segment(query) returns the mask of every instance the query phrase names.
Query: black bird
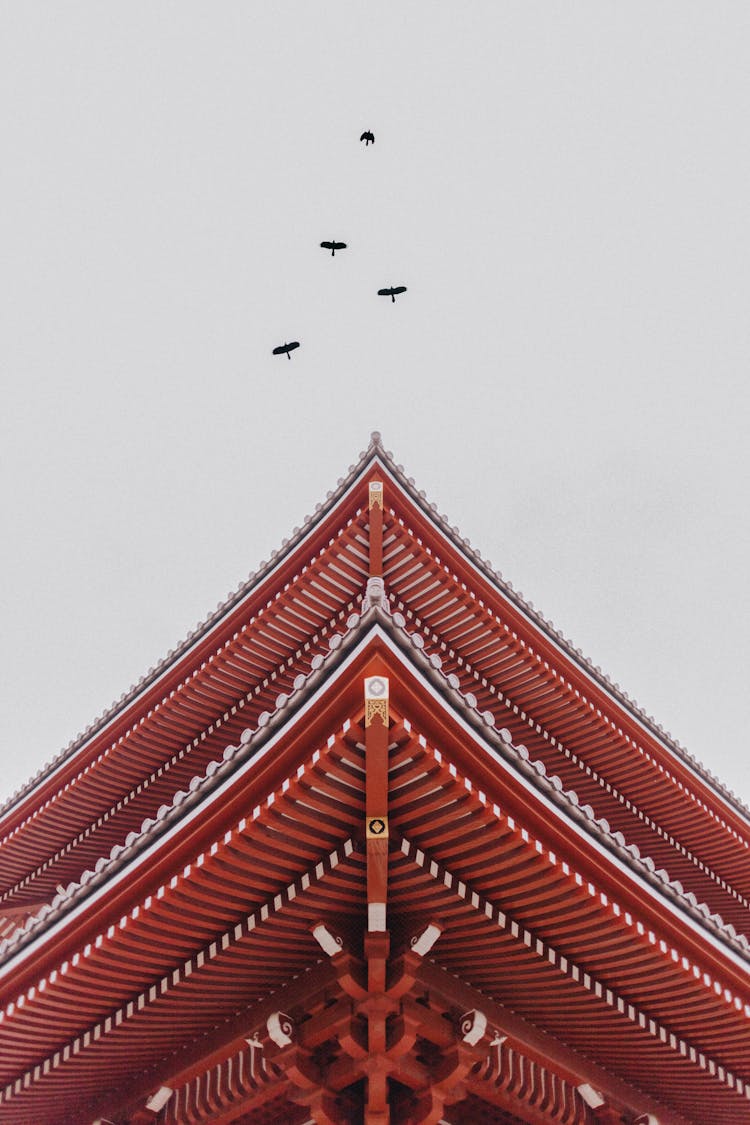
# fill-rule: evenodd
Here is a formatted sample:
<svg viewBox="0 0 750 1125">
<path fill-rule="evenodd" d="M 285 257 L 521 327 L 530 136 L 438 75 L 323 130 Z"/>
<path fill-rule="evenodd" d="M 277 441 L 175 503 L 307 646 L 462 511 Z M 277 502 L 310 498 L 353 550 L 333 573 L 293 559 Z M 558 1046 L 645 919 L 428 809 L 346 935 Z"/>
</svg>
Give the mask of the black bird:
<svg viewBox="0 0 750 1125">
<path fill-rule="evenodd" d="M 347 248 L 347 244 L 343 242 L 329 241 L 324 241 L 319 245 L 323 248 L 331 250 L 331 255 L 335 257 L 335 252 Z"/>
<path fill-rule="evenodd" d="M 364 131 L 360 138 L 360 141 L 364 141 L 367 147 L 370 143 L 374 143 L 375 140 L 374 135 L 371 131 Z"/>
<path fill-rule="evenodd" d="M 389 296 L 391 297 L 393 303 L 395 303 L 395 296 L 407 291 L 407 286 L 398 286 L 396 287 L 392 287 L 380 289 L 378 291 L 378 295 Z"/>
<path fill-rule="evenodd" d="M 289 353 L 300 346 L 299 342 L 293 341 L 274 348 L 271 354 L 275 355 L 286 354 L 288 359 L 292 358 Z"/>
</svg>

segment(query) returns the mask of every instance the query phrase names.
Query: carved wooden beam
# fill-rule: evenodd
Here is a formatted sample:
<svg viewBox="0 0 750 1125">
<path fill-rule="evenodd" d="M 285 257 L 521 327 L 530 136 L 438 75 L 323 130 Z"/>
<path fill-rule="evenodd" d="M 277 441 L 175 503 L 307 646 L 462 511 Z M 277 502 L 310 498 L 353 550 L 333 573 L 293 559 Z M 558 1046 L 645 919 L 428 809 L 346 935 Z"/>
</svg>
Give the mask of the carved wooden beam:
<svg viewBox="0 0 750 1125">
<path fill-rule="evenodd" d="M 589 1084 L 603 1095 L 609 1109 L 631 1120 L 641 1114 L 650 1113 L 658 1119 L 660 1125 L 684 1125 L 684 1120 L 644 1094 L 576 1052 L 557 1039 L 545 1033 L 523 1018 L 433 963 L 423 962 L 416 973 L 416 979 L 432 998 L 439 998 L 448 1010 L 451 1006 L 480 1010 L 487 1016 L 488 1028 L 497 1029 L 508 1042 L 529 1059 L 558 1074 L 573 1087 Z"/>
</svg>

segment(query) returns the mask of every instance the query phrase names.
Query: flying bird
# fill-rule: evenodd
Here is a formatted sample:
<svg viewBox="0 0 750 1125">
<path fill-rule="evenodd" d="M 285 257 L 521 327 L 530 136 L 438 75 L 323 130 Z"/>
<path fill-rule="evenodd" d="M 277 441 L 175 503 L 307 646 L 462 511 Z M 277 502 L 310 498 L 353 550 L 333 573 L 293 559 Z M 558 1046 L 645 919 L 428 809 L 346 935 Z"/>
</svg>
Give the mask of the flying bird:
<svg viewBox="0 0 750 1125">
<path fill-rule="evenodd" d="M 291 357 L 289 353 L 300 346 L 299 342 L 293 341 L 276 347 L 272 350 L 272 354 L 275 355 L 285 354 L 289 360 Z"/>
<path fill-rule="evenodd" d="M 335 256 L 335 252 L 347 248 L 347 244 L 343 242 L 331 241 L 324 241 L 319 244 L 323 248 L 331 250 L 331 256 Z"/>
<path fill-rule="evenodd" d="M 395 303 L 395 296 L 407 291 L 407 286 L 398 286 L 396 287 L 383 288 L 378 290 L 378 295 L 389 296 L 391 297 L 393 303 Z"/>
<path fill-rule="evenodd" d="M 374 143 L 375 140 L 374 135 L 371 131 L 364 131 L 360 138 L 360 141 L 364 141 L 367 147 L 370 143 Z"/>
</svg>

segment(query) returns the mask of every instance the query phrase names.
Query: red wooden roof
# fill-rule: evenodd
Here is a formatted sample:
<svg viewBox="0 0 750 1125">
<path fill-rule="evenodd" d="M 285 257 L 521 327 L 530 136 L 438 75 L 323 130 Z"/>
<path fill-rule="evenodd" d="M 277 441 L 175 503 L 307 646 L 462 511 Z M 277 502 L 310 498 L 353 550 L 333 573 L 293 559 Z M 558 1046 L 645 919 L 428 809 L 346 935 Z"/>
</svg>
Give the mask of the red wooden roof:
<svg viewBox="0 0 750 1125">
<path fill-rule="evenodd" d="M 143 1089 L 165 1085 L 174 1091 L 159 1120 L 240 1120 L 303 1120 L 290 1070 L 245 1043 L 277 991 L 293 1000 L 303 1040 L 334 1003 L 334 980 L 310 929 L 322 918 L 352 951 L 361 948 L 368 899 L 362 682 L 374 672 L 390 680 L 388 910 L 392 943 L 404 949 L 427 915 L 440 917 L 441 937 L 416 976 L 419 1055 L 405 1054 L 390 1082 L 405 1119 L 417 1112 L 419 1066 L 436 1051 L 460 999 L 482 1001 L 508 1036 L 471 1065 L 465 1096 L 449 1121 L 594 1120 L 580 1086 L 603 1089 L 618 1113 L 650 1112 L 661 1121 L 747 1121 L 750 1084 L 748 901 L 750 894 L 747 812 L 499 579 L 432 510 L 376 440 L 314 518 L 213 617 L 6 808 L 0 823 L 0 1005 L 0 1121 L 77 1121 L 126 1112 L 134 1073 Z M 367 582 L 373 563 L 367 484 L 383 481 L 382 592 Z M 113 1076 L 103 1098 L 101 1072 Z"/>
</svg>

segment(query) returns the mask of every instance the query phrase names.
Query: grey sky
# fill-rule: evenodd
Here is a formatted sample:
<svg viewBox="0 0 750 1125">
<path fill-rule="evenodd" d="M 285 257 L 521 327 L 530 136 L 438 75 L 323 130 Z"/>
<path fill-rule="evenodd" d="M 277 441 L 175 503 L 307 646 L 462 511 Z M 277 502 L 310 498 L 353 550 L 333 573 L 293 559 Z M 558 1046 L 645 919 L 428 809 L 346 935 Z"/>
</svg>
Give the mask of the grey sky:
<svg viewBox="0 0 750 1125">
<path fill-rule="evenodd" d="M 728 785 L 750 800 L 746 723 L 749 654 L 748 389 L 750 262 L 750 7 L 745 3 L 342 3 L 5 4 L 0 13 L 0 359 L 3 381 L 2 719 L 0 796 L 11 792 L 154 663 L 271 551 L 336 482 L 375 429 L 428 494 L 516 586 Z M 302 341 L 290 363 L 269 353 L 288 338 Z M 375 294 L 390 283 L 410 287 L 395 306 Z M 330 237 L 350 243 L 333 261 L 317 244 Z M 367 150 L 357 139 L 367 127 L 377 135 Z"/>
</svg>

